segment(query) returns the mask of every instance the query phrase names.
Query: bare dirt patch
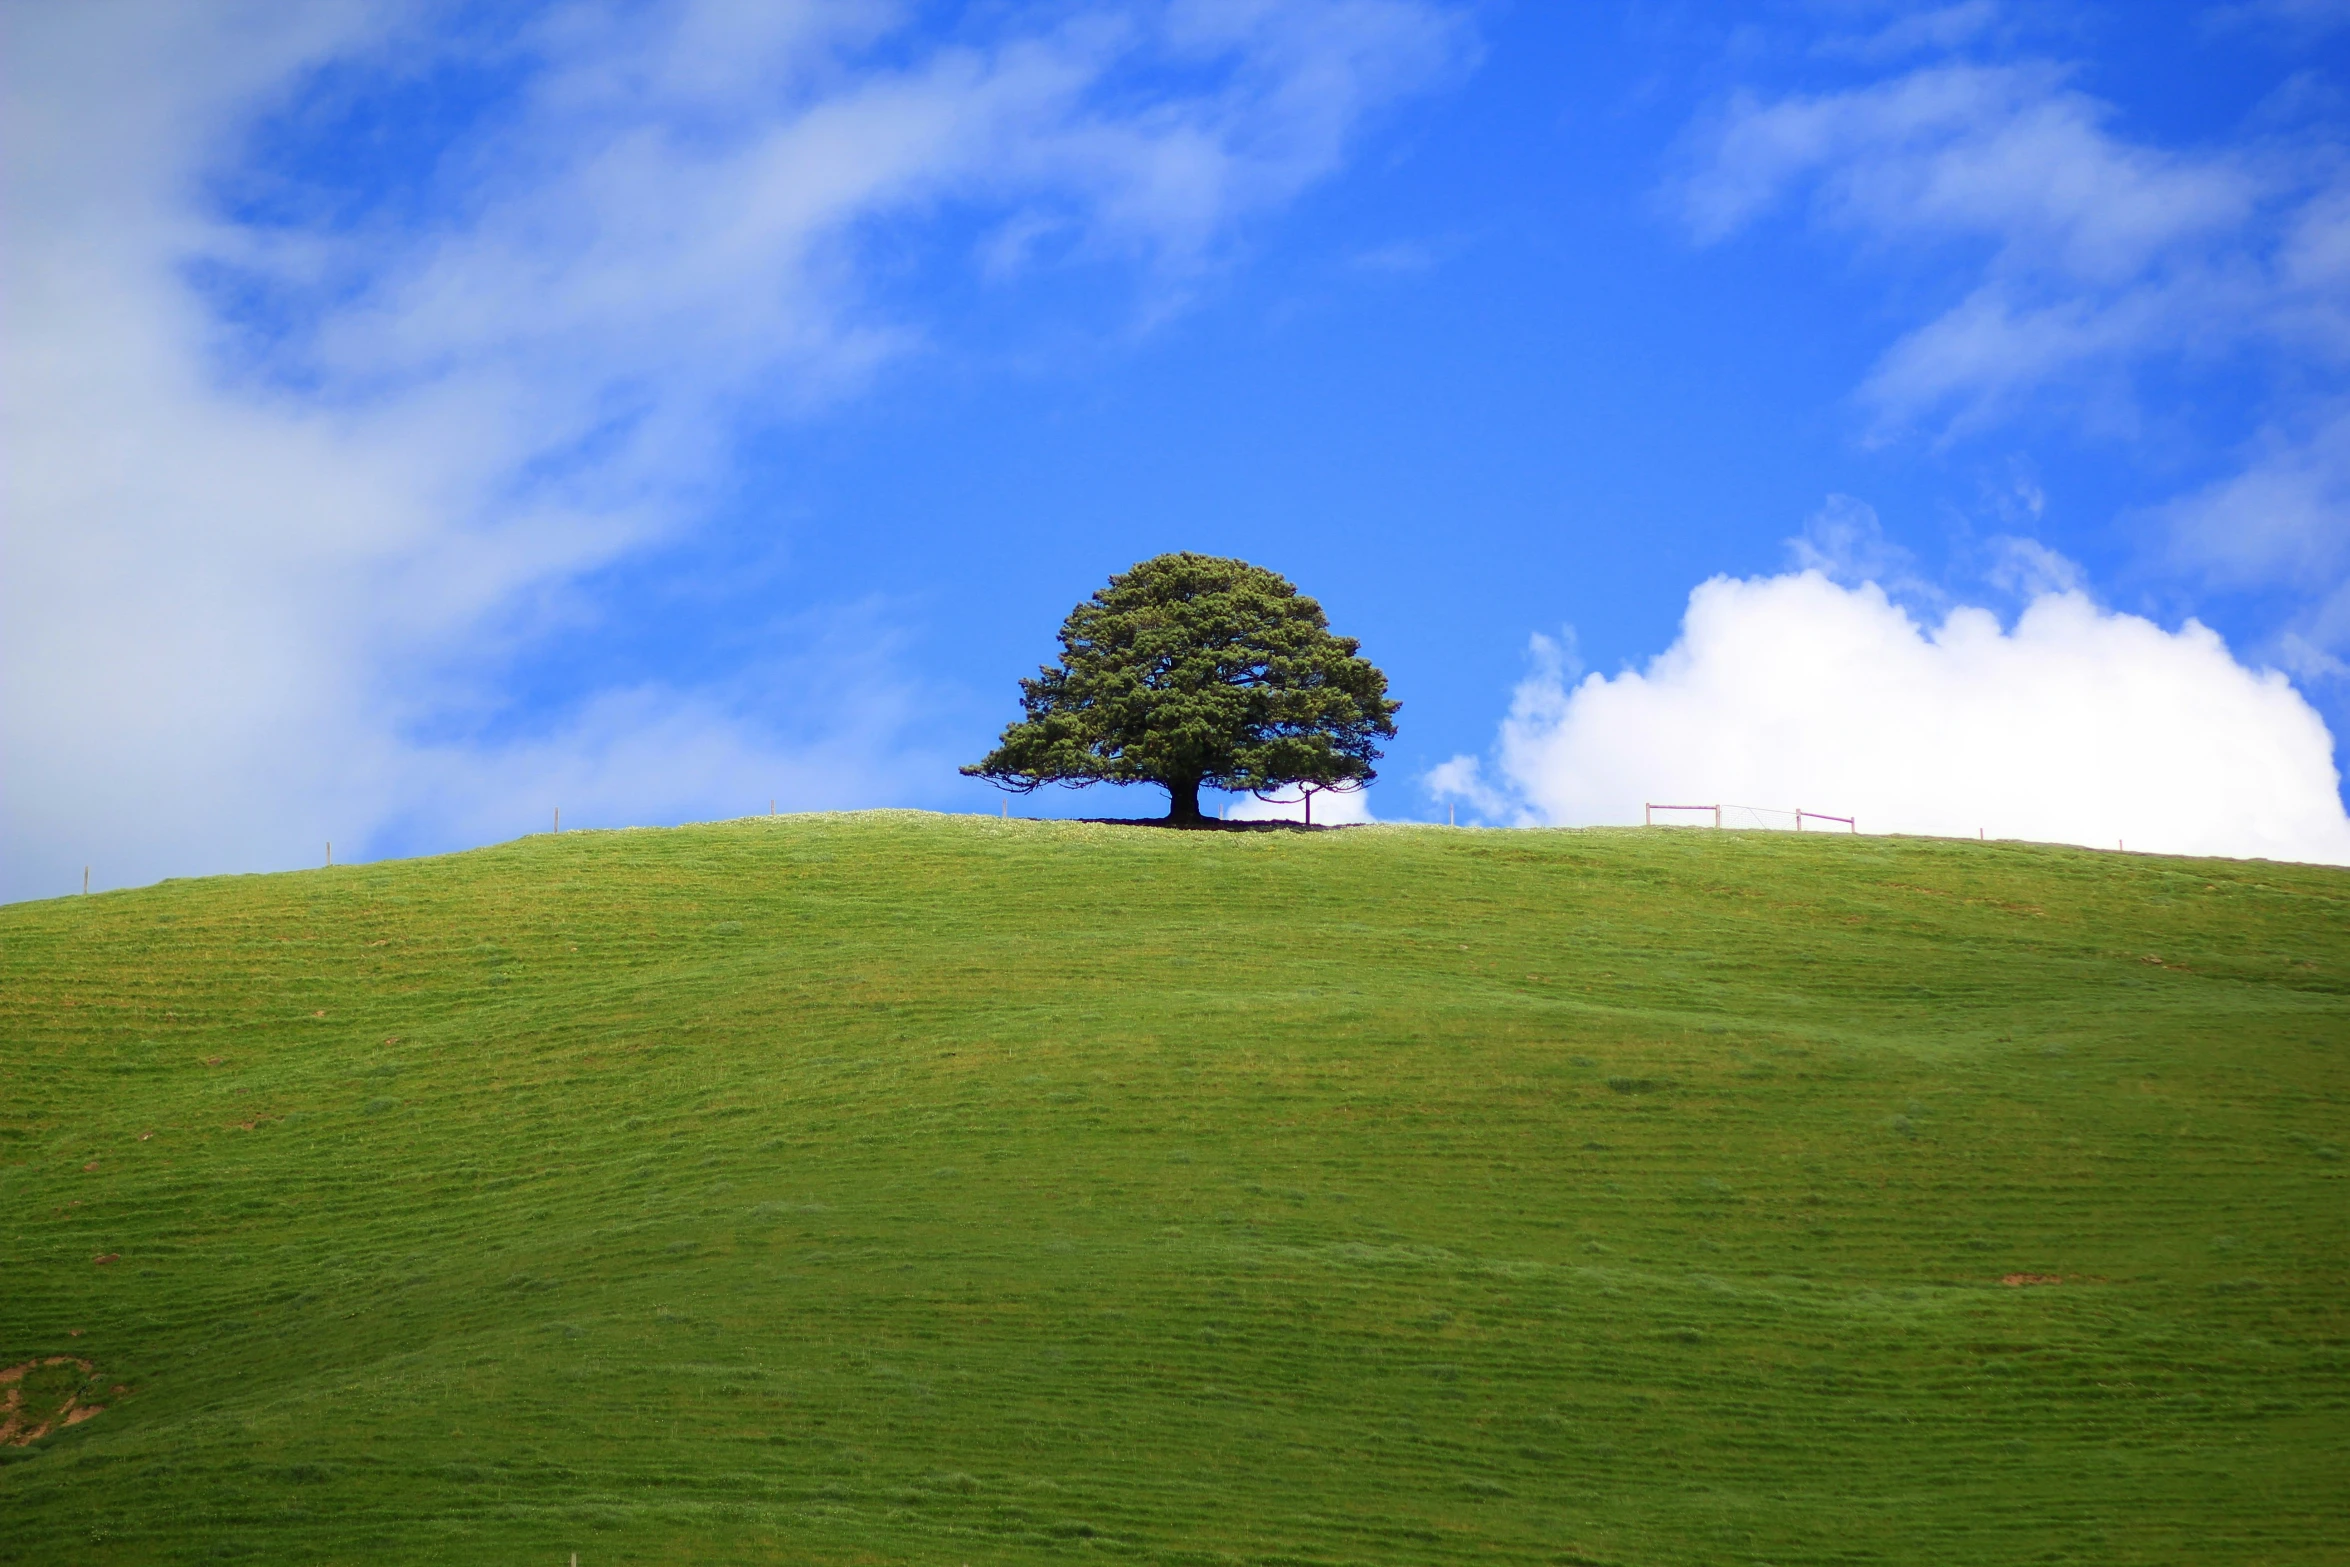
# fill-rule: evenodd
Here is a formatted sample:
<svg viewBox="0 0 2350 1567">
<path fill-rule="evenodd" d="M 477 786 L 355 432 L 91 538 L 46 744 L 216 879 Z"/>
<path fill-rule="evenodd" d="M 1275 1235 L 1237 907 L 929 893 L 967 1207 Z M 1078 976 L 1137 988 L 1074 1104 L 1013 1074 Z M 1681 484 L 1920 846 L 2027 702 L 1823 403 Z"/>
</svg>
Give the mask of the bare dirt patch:
<svg viewBox="0 0 2350 1567">
<path fill-rule="evenodd" d="M 107 1390 L 90 1360 L 61 1355 L 36 1358 L 0 1371 L 0 1446 L 25 1446 L 64 1427 L 76 1425 L 103 1412 L 108 1405 L 97 1401 L 101 1397 L 118 1397 L 131 1391 L 120 1383 Z"/>
<path fill-rule="evenodd" d="M 2060 1276 L 2041 1275 L 2026 1273 L 2012 1273 L 2002 1277 L 1999 1282 L 2006 1287 L 2020 1287 L 2054 1285 L 2062 1284 L 2063 1280 Z"/>
</svg>

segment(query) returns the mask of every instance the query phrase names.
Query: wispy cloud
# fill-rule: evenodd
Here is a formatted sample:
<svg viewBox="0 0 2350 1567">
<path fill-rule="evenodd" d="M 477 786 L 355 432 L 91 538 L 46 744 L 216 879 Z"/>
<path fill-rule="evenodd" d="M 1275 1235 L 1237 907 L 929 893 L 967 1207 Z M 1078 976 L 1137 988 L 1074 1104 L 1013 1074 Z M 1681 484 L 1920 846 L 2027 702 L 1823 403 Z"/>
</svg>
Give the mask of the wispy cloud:
<svg viewBox="0 0 2350 1567">
<path fill-rule="evenodd" d="M 2302 434 L 2266 430 L 2247 452 L 2240 471 L 2166 505 L 2160 515 L 2180 564 L 2206 578 L 2230 586 L 2334 579 L 2350 566 L 2350 408 L 2336 407 Z"/>
<path fill-rule="evenodd" d="M 2210 409 L 2267 425 L 2241 453 L 2241 469 L 2155 510 L 2140 564 L 2209 590 L 2260 584 L 2301 601 L 2289 630 L 2305 640 L 2334 634 L 2324 609 L 2344 583 L 2350 503 L 2332 454 L 2344 440 L 2337 390 L 2350 360 L 2350 158 L 2321 120 L 2296 119 L 2289 90 L 2230 138 L 2175 147 L 2122 133 L 2115 107 L 2083 91 L 2063 65 L 2039 62 L 1942 61 L 1832 92 L 1739 95 L 1689 132 L 1687 169 L 1671 190 L 1690 235 L 1701 244 L 1719 244 L 1780 210 L 1799 209 L 1817 232 L 1849 243 L 1857 260 L 1901 273 L 1904 295 L 1940 301 L 1894 335 L 1855 392 L 1878 442 L 1921 433 L 1944 445 L 2053 419 L 2111 441 L 2165 441 L 2198 424 L 2217 449 L 2241 437 Z"/>
<path fill-rule="evenodd" d="M 1823 56 L 1848 58 L 1880 65 L 1915 54 L 1945 52 L 1967 45 L 1997 30 L 2003 22 L 2003 7 L 1994 0 L 1957 0 L 1947 4 L 1919 7 L 1893 6 L 1891 18 L 1869 28 L 1831 32 L 1814 47 Z"/>
<path fill-rule="evenodd" d="M 2122 369 L 2161 357 L 2215 356 L 2253 345 L 2332 365 L 2350 358 L 2350 180 L 2332 157 L 2253 143 L 2191 152 L 2158 148 L 2113 134 L 2111 107 L 2071 87 L 2056 66 L 1934 66 L 1866 87 L 1815 96 L 1737 99 L 1697 138 L 1698 162 L 1677 190 L 1690 231 L 1704 243 L 1722 240 L 1801 191 L 1816 222 L 1877 247 L 1976 246 L 1976 281 L 1951 308 L 1904 335 L 1878 365 L 1863 393 L 1885 418 L 1977 420 L 2005 410 L 2019 394 L 2101 369 Z"/>
<path fill-rule="evenodd" d="M 1899 597 L 1931 601 L 1940 599 L 1940 591 L 1922 578 L 1914 554 L 1888 537 L 1875 508 L 1853 497 L 1834 493 L 1806 522 L 1801 532 L 1786 542 L 1791 563 L 1800 571 L 1812 571 L 1849 586 L 1873 581 Z"/>
<path fill-rule="evenodd" d="M 1679 189 L 1683 215 L 1700 241 L 1720 241 L 1801 191 L 1816 223 L 1876 247 L 1962 244 L 1980 252 L 1977 281 L 1955 305 L 1896 341 L 1863 387 L 1863 397 L 1892 425 L 1936 417 L 1974 425 L 2009 409 L 2020 394 L 2158 356 L 2221 349 L 2253 334 L 2274 333 L 2310 293 L 2281 241 L 2329 194 L 2290 190 L 2246 154 L 2187 154 L 2131 143 L 2108 130 L 2111 108 L 2069 86 L 2062 69 L 2044 65 L 1941 65 L 1841 93 L 1736 99 L 1698 138 L 1698 162 Z"/>
<path fill-rule="evenodd" d="M 2350 0 L 2232 0 L 2211 6 L 2205 14 L 2206 25 L 2216 32 L 2243 31 L 2267 34 L 2291 45 L 2307 44 L 2333 31 L 2350 27 Z"/>
<path fill-rule="evenodd" d="M 5 285 L 7 558 L 1 713 L 11 760 L 2 896 L 62 890 L 93 856 L 103 882 L 306 859 L 314 840 L 460 841 L 500 814 L 474 802 L 566 788 L 615 818 L 701 810 L 736 794 L 817 800 L 901 790 L 916 731 L 751 700 L 740 689 L 627 686 L 499 739 L 500 671 L 553 626 L 594 619 L 583 575 L 694 525 L 745 426 L 850 395 L 940 327 L 893 302 L 885 280 L 904 265 L 1123 268 L 1143 316 L 1173 307 L 1228 257 L 1245 224 L 1334 170 L 1365 115 L 1462 67 L 1475 43 L 1456 12 L 1416 0 L 1338 0 L 1282 7 L 1194 0 L 1088 8 L 926 39 L 890 4 L 751 7 L 687 1 L 643 7 L 551 6 L 434 37 L 410 9 L 356 4 L 16 8 L 8 15 Z M 391 166 L 314 154 L 409 85 L 463 81 L 471 105 Z M 821 640 L 761 649 L 767 659 L 822 657 Z M 726 787 L 678 787 L 683 762 Z M 864 711 L 911 714 L 910 696 Z"/>
</svg>

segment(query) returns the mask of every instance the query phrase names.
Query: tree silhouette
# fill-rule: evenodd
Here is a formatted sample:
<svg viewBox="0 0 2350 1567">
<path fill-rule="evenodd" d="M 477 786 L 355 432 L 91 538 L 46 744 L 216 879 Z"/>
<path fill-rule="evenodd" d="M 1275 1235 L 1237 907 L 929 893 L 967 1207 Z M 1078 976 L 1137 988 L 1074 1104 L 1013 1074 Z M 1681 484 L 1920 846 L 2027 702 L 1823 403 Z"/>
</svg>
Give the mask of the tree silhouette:
<svg viewBox="0 0 2350 1567">
<path fill-rule="evenodd" d="M 1170 823 L 1199 825 L 1201 786 L 1265 795 L 1294 784 L 1318 790 L 1357 789 L 1374 779 L 1379 741 L 1396 733 L 1385 675 L 1358 654 L 1357 640 L 1331 634 L 1322 607 L 1278 574 L 1239 560 L 1184 552 L 1161 555 L 1133 566 L 1074 608 L 1060 630 L 1062 661 L 1021 682 L 1024 718 L 1008 727 L 993 753 L 960 771 L 1023 794 L 1049 783 L 1150 782 L 1168 789 Z"/>
</svg>

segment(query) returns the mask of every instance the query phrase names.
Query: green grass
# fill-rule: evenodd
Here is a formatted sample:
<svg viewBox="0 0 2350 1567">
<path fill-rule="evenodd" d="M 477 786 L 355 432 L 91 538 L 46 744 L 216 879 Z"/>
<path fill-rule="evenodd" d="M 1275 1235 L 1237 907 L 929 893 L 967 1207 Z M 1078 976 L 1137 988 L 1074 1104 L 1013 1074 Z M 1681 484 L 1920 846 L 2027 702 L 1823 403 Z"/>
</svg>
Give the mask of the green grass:
<svg viewBox="0 0 2350 1567">
<path fill-rule="evenodd" d="M 34 1562 L 647 1562 L 2340 1563 L 2350 1555 L 2350 872 L 1965 842 L 1644 831 L 1216 835 L 884 813 L 544 837 L 444 859 L 204 881 L 0 909 L 0 1365 L 66 1353 L 92 1361 L 107 1410 L 0 1463 L 0 1560 Z"/>
</svg>

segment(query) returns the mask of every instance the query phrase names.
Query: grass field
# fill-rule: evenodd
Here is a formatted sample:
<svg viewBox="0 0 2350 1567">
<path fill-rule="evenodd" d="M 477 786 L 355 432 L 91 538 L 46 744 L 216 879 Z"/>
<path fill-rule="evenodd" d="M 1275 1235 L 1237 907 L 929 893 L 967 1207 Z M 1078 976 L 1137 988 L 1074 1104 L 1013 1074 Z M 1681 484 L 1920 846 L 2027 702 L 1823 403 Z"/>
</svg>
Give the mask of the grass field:
<svg viewBox="0 0 2350 1567">
<path fill-rule="evenodd" d="M 880 812 L 538 838 L 442 859 L 209 880 L 0 909 L 0 1366 L 34 1361 L 19 1406 L 104 1411 L 0 1456 L 0 1561 L 658 1562 L 2337 1563 L 2350 1549 L 2350 871 L 1960 842 L 1681 831 L 1197 834 Z"/>
</svg>

